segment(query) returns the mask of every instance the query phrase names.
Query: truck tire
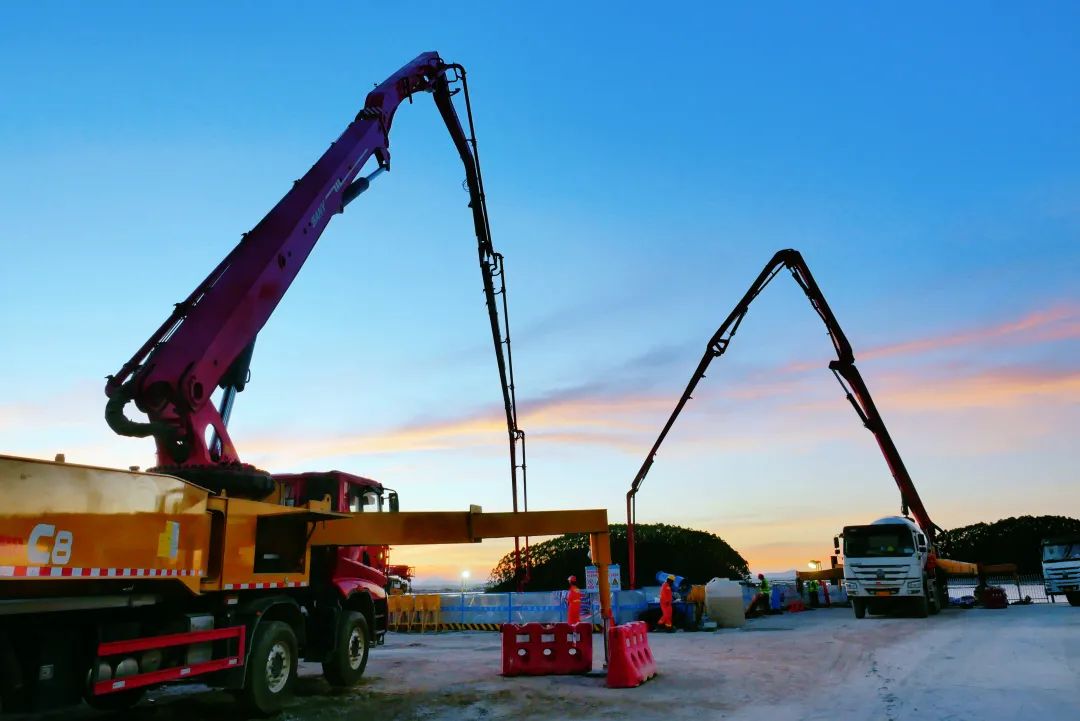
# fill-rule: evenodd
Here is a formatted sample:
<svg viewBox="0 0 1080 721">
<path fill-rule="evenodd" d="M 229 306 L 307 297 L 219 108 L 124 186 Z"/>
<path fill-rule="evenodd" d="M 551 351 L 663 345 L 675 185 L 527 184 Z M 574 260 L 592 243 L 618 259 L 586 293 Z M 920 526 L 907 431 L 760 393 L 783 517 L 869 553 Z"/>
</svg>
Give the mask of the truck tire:
<svg viewBox="0 0 1080 721">
<path fill-rule="evenodd" d="M 257 625 L 248 661 L 242 699 L 249 709 L 260 715 L 267 716 L 277 713 L 292 698 L 297 674 L 298 652 L 297 638 L 291 626 L 282 621 L 269 621 Z"/>
<path fill-rule="evenodd" d="M 936 615 L 941 611 L 940 596 L 936 582 L 929 582 L 931 583 L 925 587 L 928 606 L 928 613 L 931 615 Z"/>
<path fill-rule="evenodd" d="M 950 603 L 950 599 L 947 582 L 945 582 L 939 579 L 936 585 L 938 604 L 938 610 L 943 611 L 949 608 Z"/>
<path fill-rule="evenodd" d="M 324 676 L 332 686 L 343 687 L 355 685 L 362 677 L 367 664 L 370 642 L 370 632 L 367 621 L 363 614 L 355 611 L 343 611 L 338 623 L 335 640 L 334 649 L 322 664 Z"/>
<path fill-rule="evenodd" d="M 1080 605 L 1080 592 L 1068 592 L 1065 594 L 1067 600 L 1070 605 L 1075 607 Z"/>
<path fill-rule="evenodd" d="M 927 618 L 929 614 L 929 597 L 928 590 L 924 585 L 924 592 L 921 596 L 913 598 L 914 604 L 914 615 L 918 618 Z"/>
<path fill-rule="evenodd" d="M 866 599 L 851 599 L 854 615 L 856 619 L 861 619 L 865 618 L 867 609 Z"/>
</svg>

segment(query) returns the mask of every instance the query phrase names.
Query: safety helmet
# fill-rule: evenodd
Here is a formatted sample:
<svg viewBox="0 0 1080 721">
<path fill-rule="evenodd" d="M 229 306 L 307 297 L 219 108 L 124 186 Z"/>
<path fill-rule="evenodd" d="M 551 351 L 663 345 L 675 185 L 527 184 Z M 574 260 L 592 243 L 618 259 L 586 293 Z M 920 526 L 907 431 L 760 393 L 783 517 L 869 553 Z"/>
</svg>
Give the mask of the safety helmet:
<svg viewBox="0 0 1080 721">
<path fill-rule="evenodd" d="M 666 580 L 669 581 L 673 582 L 675 580 L 675 576 L 673 575 L 668 575 Z"/>
<path fill-rule="evenodd" d="M 758 576 L 758 578 L 763 580 L 765 578 L 763 574 L 764 573 L 759 573 Z"/>
<path fill-rule="evenodd" d="M 577 580 L 576 576 L 572 575 L 567 578 L 569 583 L 575 584 Z"/>
</svg>

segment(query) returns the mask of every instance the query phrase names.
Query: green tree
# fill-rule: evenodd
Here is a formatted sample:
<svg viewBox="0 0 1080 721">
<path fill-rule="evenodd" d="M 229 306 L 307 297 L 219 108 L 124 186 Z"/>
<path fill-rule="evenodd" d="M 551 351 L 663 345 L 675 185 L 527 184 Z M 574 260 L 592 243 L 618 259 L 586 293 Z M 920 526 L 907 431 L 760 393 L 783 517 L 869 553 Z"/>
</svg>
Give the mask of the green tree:
<svg viewBox="0 0 1080 721">
<path fill-rule="evenodd" d="M 1016 563 L 1020 573 L 1041 573 L 1041 543 L 1043 539 L 1065 536 L 1080 536 L 1080 519 L 1060 516 L 1022 516 L 1003 519 L 990 524 L 979 523 L 950 530 L 938 536 L 937 542 L 942 556 L 958 560 L 989 564 L 1006 563 Z"/>
<path fill-rule="evenodd" d="M 742 578 L 748 574 L 748 563 L 721 538 L 711 533 L 664 524 L 635 525 L 635 546 L 638 584 L 653 585 L 656 573 L 662 571 L 684 576 L 692 583 L 705 583 L 714 578 Z M 530 546 L 531 577 L 528 590 L 556 590 L 565 588 L 568 575 L 576 575 L 584 584 L 583 569 L 592 562 L 588 559 L 589 539 L 588 534 L 568 534 Z M 515 590 L 513 552 L 502 558 L 489 575 L 489 588 L 493 591 Z M 629 575 L 625 566 L 627 554 L 626 524 L 609 525 L 612 556 L 614 562 L 623 564 L 624 584 Z"/>
</svg>

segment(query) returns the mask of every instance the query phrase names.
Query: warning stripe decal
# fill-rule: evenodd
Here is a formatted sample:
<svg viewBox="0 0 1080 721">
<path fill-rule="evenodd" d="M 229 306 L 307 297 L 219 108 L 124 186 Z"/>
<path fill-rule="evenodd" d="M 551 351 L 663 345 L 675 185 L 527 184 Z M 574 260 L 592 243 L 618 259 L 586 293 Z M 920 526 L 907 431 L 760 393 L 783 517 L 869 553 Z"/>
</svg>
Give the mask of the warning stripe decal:
<svg viewBox="0 0 1080 721">
<path fill-rule="evenodd" d="M 439 625 L 439 630 L 448 631 L 500 631 L 503 624 L 485 623 L 443 623 Z M 389 630 L 396 632 L 407 632 L 407 630 L 399 627 L 395 627 L 395 624 L 390 624 Z M 602 632 L 602 626 L 598 624 L 593 624 L 593 631 L 598 632 Z M 410 629 L 414 632 L 423 632 L 416 623 L 414 628 Z"/>
<path fill-rule="evenodd" d="M 201 577 L 203 573 L 202 569 L 126 568 L 93 568 L 58 566 L 6 566 L 0 565 L 0 577 L 27 578 L 66 578 L 70 577 L 91 578 L 150 577 Z"/>
<path fill-rule="evenodd" d="M 256 590 L 276 588 L 296 588 L 309 586 L 307 581 L 282 581 L 280 582 L 263 582 L 241 583 L 227 583 L 222 587 L 226 590 Z"/>
</svg>

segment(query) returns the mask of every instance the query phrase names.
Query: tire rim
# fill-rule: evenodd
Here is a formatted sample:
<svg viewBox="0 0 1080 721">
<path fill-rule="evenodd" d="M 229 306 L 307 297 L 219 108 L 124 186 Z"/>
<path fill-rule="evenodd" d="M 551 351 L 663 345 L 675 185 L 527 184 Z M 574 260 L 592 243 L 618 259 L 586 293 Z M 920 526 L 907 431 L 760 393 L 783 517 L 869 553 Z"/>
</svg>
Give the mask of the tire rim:
<svg viewBox="0 0 1080 721">
<path fill-rule="evenodd" d="M 362 663 L 366 644 L 366 637 L 359 627 L 354 627 L 350 633 L 348 641 L 348 649 L 347 653 L 349 666 L 354 671 L 359 669 Z"/>
<path fill-rule="evenodd" d="M 276 694 L 281 692 L 288 682 L 291 670 L 291 656 L 290 651 L 284 643 L 278 642 L 273 645 L 268 656 L 265 669 L 267 686 L 270 692 Z"/>
</svg>

